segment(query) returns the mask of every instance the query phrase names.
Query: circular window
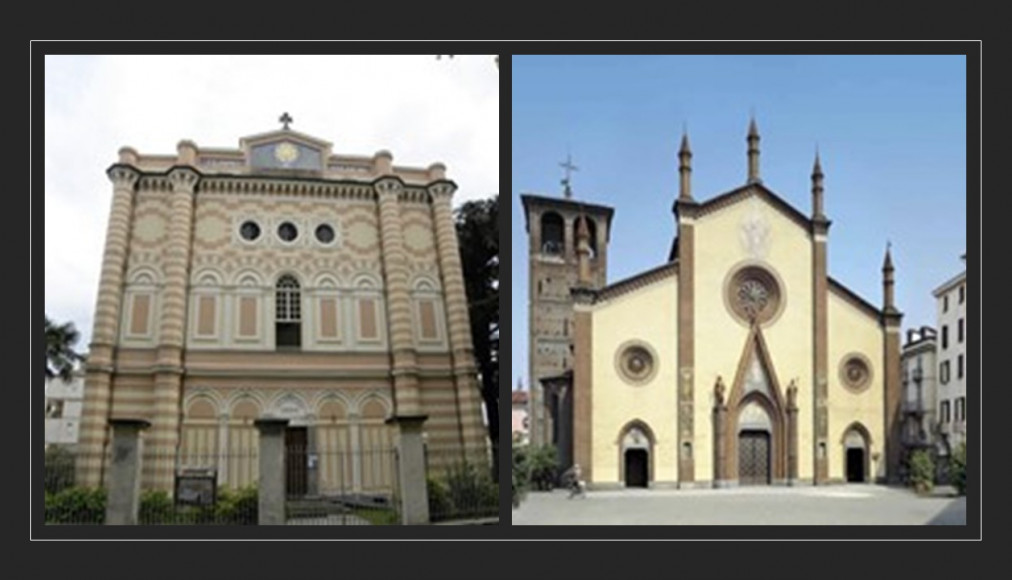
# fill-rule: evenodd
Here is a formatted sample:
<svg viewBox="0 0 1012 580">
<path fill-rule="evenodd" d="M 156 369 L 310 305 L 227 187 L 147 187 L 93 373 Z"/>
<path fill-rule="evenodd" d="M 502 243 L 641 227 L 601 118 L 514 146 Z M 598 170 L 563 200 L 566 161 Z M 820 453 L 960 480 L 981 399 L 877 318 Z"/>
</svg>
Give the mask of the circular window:
<svg viewBox="0 0 1012 580">
<path fill-rule="evenodd" d="M 647 383 L 654 378 L 657 369 L 656 358 L 651 348 L 644 343 L 634 342 L 625 344 L 619 349 L 616 362 L 617 369 L 620 376 L 629 383 L 639 385 Z"/>
<path fill-rule="evenodd" d="M 295 225 L 290 222 L 283 222 L 278 229 L 278 235 L 283 241 L 290 242 L 295 240 L 298 235 L 298 231 Z"/>
<path fill-rule="evenodd" d="M 749 324 L 762 324 L 773 320 L 780 312 L 782 308 L 782 294 L 780 285 L 774 275 L 764 268 L 753 265 L 748 265 L 737 270 L 731 277 L 725 292 L 726 301 L 732 313 L 739 319 Z"/>
<path fill-rule="evenodd" d="M 848 388 L 854 391 L 863 391 L 869 386 L 872 378 L 872 369 L 870 361 L 863 355 L 856 353 L 852 353 L 844 357 L 839 369 L 841 382 Z"/>
<path fill-rule="evenodd" d="M 321 224 L 316 228 L 315 233 L 316 237 L 321 243 L 328 244 L 332 243 L 335 238 L 335 233 L 333 228 L 329 225 L 325 224 Z"/>
<path fill-rule="evenodd" d="M 259 238 L 261 231 L 260 227 L 255 221 L 245 221 L 240 227 L 240 234 L 243 239 L 249 241 L 253 241 Z"/>
</svg>

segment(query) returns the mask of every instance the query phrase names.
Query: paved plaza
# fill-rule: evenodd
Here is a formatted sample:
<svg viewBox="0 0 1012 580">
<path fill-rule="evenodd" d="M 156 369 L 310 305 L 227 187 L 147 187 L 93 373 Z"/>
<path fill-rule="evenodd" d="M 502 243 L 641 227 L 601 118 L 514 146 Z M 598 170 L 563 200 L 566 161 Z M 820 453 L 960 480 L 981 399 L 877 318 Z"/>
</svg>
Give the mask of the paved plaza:
<svg viewBox="0 0 1012 580">
<path fill-rule="evenodd" d="M 875 485 L 840 485 L 824 487 L 746 487 L 716 490 L 629 490 L 588 492 L 587 497 L 570 499 L 565 491 L 529 494 L 519 509 L 512 511 L 512 525 L 866 525 L 965 525 L 966 498 L 952 498 L 944 488 L 931 497 L 919 497 L 909 490 Z"/>
</svg>

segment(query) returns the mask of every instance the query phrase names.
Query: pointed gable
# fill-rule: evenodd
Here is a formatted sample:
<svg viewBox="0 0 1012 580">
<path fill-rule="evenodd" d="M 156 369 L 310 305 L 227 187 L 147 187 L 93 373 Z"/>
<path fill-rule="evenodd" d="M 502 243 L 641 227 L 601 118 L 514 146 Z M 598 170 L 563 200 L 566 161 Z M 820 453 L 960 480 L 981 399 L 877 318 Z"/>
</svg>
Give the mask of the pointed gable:
<svg viewBox="0 0 1012 580">
<path fill-rule="evenodd" d="M 297 170 L 319 172 L 324 170 L 325 160 L 330 156 L 332 144 L 314 137 L 290 130 L 279 130 L 242 138 L 240 142 L 248 164 L 253 171 Z"/>
</svg>

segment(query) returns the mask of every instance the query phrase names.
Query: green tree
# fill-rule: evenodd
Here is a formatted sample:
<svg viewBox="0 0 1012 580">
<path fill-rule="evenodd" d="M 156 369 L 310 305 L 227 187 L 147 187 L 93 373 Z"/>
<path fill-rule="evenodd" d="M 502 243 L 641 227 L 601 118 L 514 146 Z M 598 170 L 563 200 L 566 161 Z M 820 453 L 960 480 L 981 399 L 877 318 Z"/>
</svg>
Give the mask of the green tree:
<svg viewBox="0 0 1012 580">
<path fill-rule="evenodd" d="M 459 241 L 463 274 L 468 303 L 474 353 L 481 380 L 481 389 L 488 416 L 490 439 L 493 447 L 494 473 L 498 474 L 499 418 L 499 231 L 498 194 L 489 199 L 467 202 L 456 211 L 456 228 Z"/>
<path fill-rule="evenodd" d="M 74 346 L 80 337 L 72 322 L 59 325 L 53 322 L 46 315 L 45 322 L 46 352 L 46 376 L 48 380 L 57 376 L 69 381 L 77 363 L 83 360 L 83 356 L 74 350 Z"/>
</svg>

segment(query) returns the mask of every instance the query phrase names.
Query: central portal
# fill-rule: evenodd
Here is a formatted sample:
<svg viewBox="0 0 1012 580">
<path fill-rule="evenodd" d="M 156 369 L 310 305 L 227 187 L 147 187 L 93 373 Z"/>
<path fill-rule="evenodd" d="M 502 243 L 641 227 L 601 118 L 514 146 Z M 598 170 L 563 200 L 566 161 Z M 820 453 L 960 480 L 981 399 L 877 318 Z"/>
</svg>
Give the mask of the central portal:
<svg viewBox="0 0 1012 580">
<path fill-rule="evenodd" d="M 739 456 L 739 485 L 768 485 L 770 481 L 770 434 L 765 431 L 744 430 L 740 432 L 738 444 Z"/>
</svg>

